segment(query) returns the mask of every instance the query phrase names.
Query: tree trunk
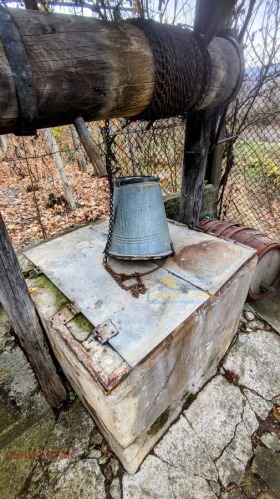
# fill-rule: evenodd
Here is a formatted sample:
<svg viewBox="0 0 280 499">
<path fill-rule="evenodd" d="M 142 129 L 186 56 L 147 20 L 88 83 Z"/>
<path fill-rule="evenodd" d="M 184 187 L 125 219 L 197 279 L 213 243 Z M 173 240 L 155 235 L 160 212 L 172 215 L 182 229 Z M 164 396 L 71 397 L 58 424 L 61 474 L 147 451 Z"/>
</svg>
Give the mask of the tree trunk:
<svg viewBox="0 0 280 499">
<path fill-rule="evenodd" d="M 48 142 L 51 154 L 52 154 L 60 175 L 64 190 L 66 199 L 70 209 L 75 210 L 76 206 L 73 198 L 71 190 L 64 167 L 62 159 L 60 155 L 56 140 L 52 135 L 51 131 L 48 127 L 45 132 L 46 138 Z"/>
<path fill-rule="evenodd" d="M 10 240 L 6 230 L 4 222 L 0 213 L 0 300 L 16 335 L 33 368 L 39 383 L 49 402 L 52 407 L 58 407 L 66 398 L 66 392 L 60 378 L 57 373 L 51 357 L 33 304 L 30 296 L 23 276 L 20 270 L 18 262 Z"/>
<path fill-rule="evenodd" d="M 7 152 L 7 140 L 5 136 L 3 135 L 1 135 L 0 138 L 0 145 L 3 152 L 5 155 Z"/>
</svg>

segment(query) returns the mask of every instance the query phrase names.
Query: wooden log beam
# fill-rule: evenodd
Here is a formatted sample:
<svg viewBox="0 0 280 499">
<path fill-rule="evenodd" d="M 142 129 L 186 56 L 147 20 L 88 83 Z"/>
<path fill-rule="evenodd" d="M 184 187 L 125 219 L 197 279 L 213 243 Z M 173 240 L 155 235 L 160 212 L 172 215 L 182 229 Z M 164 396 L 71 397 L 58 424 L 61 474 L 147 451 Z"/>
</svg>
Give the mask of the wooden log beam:
<svg viewBox="0 0 280 499">
<path fill-rule="evenodd" d="M 36 91 L 38 107 L 38 129 L 73 123 L 80 115 L 87 121 L 124 116 L 133 116 L 143 111 L 151 101 L 154 87 L 155 73 L 152 53 L 147 39 L 139 29 L 127 23 L 113 23 L 83 17 L 10 9 L 26 51 L 33 78 L 33 83 Z M 14 133 L 19 123 L 19 107 L 12 73 L 4 48 L 0 42 L 0 133 Z M 0 15 L 0 26 L 2 21 Z"/>
<path fill-rule="evenodd" d="M 47 345 L 32 301 L 26 285 L 25 280 L 20 270 L 17 258 L 6 230 L 2 216 L 0 215 L 0 300 L 16 335 L 33 368 L 39 383 L 49 402 L 52 407 L 59 407 L 63 401 L 67 398 L 67 394 L 49 353 Z"/>
<path fill-rule="evenodd" d="M 25 50 L 30 68 L 37 100 L 38 113 L 37 128 L 45 128 L 73 123 L 80 116 L 86 121 L 119 117 L 132 117 L 141 113 L 152 103 L 154 92 L 156 75 L 154 54 L 147 37 L 140 28 L 126 22 L 113 23 L 90 18 L 24 10 L 10 9 L 14 21 Z M 201 106 L 208 109 L 217 106 L 217 101 L 226 99 L 236 84 L 240 70 L 237 50 L 227 41 L 217 38 L 208 46 L 213 69 L 210 82 L 209 93 Z M 4 47 L 0 41 L 0 134 L 18 132 L 21 120 L 18 99 L 13 76 Z M 237 57 L 237 70 L 229 76 L 218 79 L 223 73 L 224 77 Z M 190 53 L 190 67 L 197 67 L 193 55 Z M 2 15 L 0 17 L 0 31 L 5 28 Z M 192 87 L 195 96 L 197 91 L 197 80 Z M 179 44 L 182 29 L 173 27 L 179 33 L 178 40 Z M 204 72 L 202 67 L 199 72 Z"/>
</svg>

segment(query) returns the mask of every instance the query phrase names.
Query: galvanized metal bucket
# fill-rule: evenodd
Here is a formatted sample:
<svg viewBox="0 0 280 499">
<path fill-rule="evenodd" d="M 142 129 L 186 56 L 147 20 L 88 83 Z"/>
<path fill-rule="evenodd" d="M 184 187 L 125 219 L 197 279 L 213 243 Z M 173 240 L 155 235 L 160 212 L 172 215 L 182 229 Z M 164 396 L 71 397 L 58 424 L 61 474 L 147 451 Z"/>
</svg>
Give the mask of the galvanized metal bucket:
<svg viewBox="0 0 280 499">
<path fill-rule="evenodd" d="M 111 244 L 109 254 L 117 258 L 142 260 L 157 259 L 165 257 L 173 253 L 172 244 L 170 238 L 159 178 L 147 176 L 117 177 L 114 182 L 114 196 L 113 200 L 114 210 L 114 220 Z"/>
</svg>

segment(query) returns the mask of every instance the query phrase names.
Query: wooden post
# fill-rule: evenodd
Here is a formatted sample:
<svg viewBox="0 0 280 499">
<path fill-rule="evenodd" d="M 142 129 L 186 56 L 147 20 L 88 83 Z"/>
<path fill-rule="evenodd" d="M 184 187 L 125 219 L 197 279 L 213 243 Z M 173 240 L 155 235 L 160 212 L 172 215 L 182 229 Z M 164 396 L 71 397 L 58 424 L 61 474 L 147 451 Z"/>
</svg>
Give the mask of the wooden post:
<svg viewBox="0 0 280 499">
<path fill-rule="evenodd" d="M 72 193 L 67 177 L 64 167 L 62 159 L 60 155 L 56 140 L 53 136 L 49 128 L 45 130 L 45 134 L 47 141 L 49 145 L 50 151 L 53 156 L 56 165 L 62 182 L 65 194 L 66 199 L 70 209 L 75 210 L 76 208 Z"/>
<path fill-rule="evenodd" d="M 107 175 L 106 169 L 103 161 L 98 151 L 97 151 L 93 140 L 83 119 L 80 117 L 74 120 L 74 125 L 81 141 L 93 167 L 96 175 L 99 177 L 103 177 Z"/>
<path fill-rule="evenodd" d="M 179 218 L 180 222 L 184 223 L 193 228 L 198 225 L 202 202 L 203 187 L 208 156 L 212 121 L 217 119 L 217 112 L 205 111 L 200 110 L 193 113 L 187 121 L 184 152 L 183 159 L 182 180 L 180 204 Z M 197 0 L 194 29 L 197 33 L 204 34 L 209 44 L 231 11 L 236 1 L 231 0 L 227 2 L 223 0 Z"/>
<path fill-rule="evenodd" d="M 2 216 L 0 215 L 0 300 L 2 304 L 14 331 L 35 373 L 41 388 L 52 408 L 59 407 L 66 398 L 66 392 L 61 380 L 57 372 L 50 354 L 32 301 L 24 278 L 20 270 L 19 264 L 7 232 Z"/>
<path fill-rule="evenodd" d="M 73 124 L 71 127 L 70 127 L 73 145 L 74 146 L 76 159 L 80 170 L 82 171 L 86 171 L 87 159 L 86 161 L 85 153 L 83 149 L 82 145 L 77 132 Z"/>
<path fill-rule="evenodd" d="M 8 153 L 7 152 L 7 140 L 5 136 L 3 135 L 1 135 L 0 138 L 0 146 L 4 154 Z"/>
<path fill-rule="evenodd" d="M 192 228 L 196 227 L 199 221 L 199 216 L 201 208 L 202 196 L 210 137 L 211 121 L 211 112 L 202 110 L 194 113 L 187 122 L 184 149 L 182 182 L 179 219 L 182 223 L 185 223 Z"/>
</svg>

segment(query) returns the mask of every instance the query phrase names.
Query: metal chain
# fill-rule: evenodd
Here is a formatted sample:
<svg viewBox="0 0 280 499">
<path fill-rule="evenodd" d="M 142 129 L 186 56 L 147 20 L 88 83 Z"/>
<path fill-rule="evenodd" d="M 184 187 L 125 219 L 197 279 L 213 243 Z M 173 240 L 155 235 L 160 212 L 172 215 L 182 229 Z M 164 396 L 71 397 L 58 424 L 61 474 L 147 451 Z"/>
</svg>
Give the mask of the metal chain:
<svg viewBox="0 0 280 499">
<path fill-rule="evenodd" d="M 149 43 L 150 48 L 153 54 L 155 71 L 155 82 L 152 100 L 140 115 L 134 116 L 134 119 L 153 120 L 167 118 L 173 116 L 188 117 L 194 110 L 198 109 L 207 94 L 210 83 L 211 73 L 211 58 L 203 38 L 192 31 L 175 26 L 158 23 L 152 20 L 138 18 L 126 21 L 134 25 L 143 32 Z"/>
<path fill-rule="evenodd" d="M 154 269 L 142 273 L 136 272 L 132 274 L 119 273 L 113 269 L 109 263 L 109 251 L 111 246 L 114 221 L 113 200 L 114 187 L 112 163 L 112 140 L 110 136 L 109 120 L 105 120 L 105 132 L 106 154 L 106 167 L 110 192 L 110 208 L 109 225 L 107 242 L 105 248 L 103 262 L 104 267 L 121 288 L 126 291 L 130 291 L 133 297 L 138 298 L 140 294 L 146 294 L 147 289 L 141 278 L 156 271 L 164 265 L 166 258 Z M 130 279 L 137 281 L 130 285 L 123 284 Z"/>
</svg>

